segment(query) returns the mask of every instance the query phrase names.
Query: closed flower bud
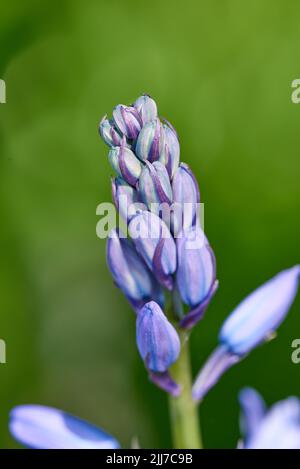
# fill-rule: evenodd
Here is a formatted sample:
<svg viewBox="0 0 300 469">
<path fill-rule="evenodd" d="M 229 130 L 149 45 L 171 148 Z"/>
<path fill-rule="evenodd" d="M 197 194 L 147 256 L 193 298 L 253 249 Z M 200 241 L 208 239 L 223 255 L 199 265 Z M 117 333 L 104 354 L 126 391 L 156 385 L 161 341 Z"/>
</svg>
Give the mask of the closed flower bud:
<svg viewBox="0 0 300 469">
<path fill-rule="evenodd" d="M 174 205 L 181 207 L 181 210 L 174 212 L 173 225 L 173 232 L 176 236 L 183 228 L 185 230 L 193 226 L 196 226 L 199 221 L 200 195 L 198 185 L 195 177 L 189 167 L 185 163 L 181 163 L 175 173 L 172 181 L 173 201 Z"/>
<path fill-rule="evenodd" d="M 111 233 L 107 243 L 107 262 L 115 283 L 122 291 L 136 310 L 152 299 L 162 305 L 164 301 L 162 289 L 136 251 L 132 242 L 124 236 L 120 230 L 113 230 Z"/>
<path fill-rule="evenodd" d="M 295 267 L 282 271 L 243 300 L 237 308 L 232 312 L 223 325 L 220 332 L 219 337 L 220 346 L 213 352 L 200 372 L 193 387 L 193 395 L 195 400 L 200 400 L 220 378 L 229 367 L 238 362 L 256 346 L 272 337 L 278 327 L 286 316 L 297 293 L 300 270 L 300 265 Z"/>
<path fill-rule="evenodd" d="M 149 377 L 152 382 L 161 389 L 172 395 L 174 397 L 178 397 L 181 393 L 181 389 L 182 391 L 181 385 L 175 382 L 168 371 L 161 373 L 153 372 L 149 371 Z"/>
<path fill-rule="evenodd" d="M 141 160 L 146 161 L 152 162 L 157 161 L 160 157 L 164 150 L 164 132 L 162 124 L 158 118 L 146 123 L 141 130 L 138 137 L 136 144 L 135 150 L 137 155 Z"/>
<path fill-rule="evenodd" d="M 177 239 L 177 263 L 176 284 L 182 300 L 186 304 L 191 308 L 190 312 L 181 320 L 181 326 L 185 328 L 191 328 L 197 321 L 201 319 L 217 287 L 216 276 L 216 267 L 214 254 L 206 239 L 204 234 L 200 227 L 192 227 L 182 233 Z"/>
<path fill-rule="evenodd" d="M 149 96 L 145 94 L 141 96 L 135 101 L 134 106 L 136 108 L 140 115 L 142 120 L 143 125 L 150 121 L 156 119 L 157 115 L 157 106 L 154 100 Z"/>
<path fill-rule="evenodd" d="M 152 301 L 143 306 L 137 315 L 136 326 L 136 337 L 138 350 L 148 370 L 158 373 L 162 373 L 168 370 L 171 365 L 177 360 L 180 352 L 180 339 L 175 329 L 168 320 L 158 304 Z"/>
<path fill-rule="evenodd" d="M 143 169 L 140 176 L 138 185 L 138 189 L 141 196 L 142 201 L 147 205 L 149 209 L 158 215 L 159 213 L 159 205 L 165 203 L 169 205 L 172 203 L 172 190 L 170 182 L 166 168 L 159 162 L 155 162 L 152 164 L 146 161 L 146 164 Z"/>
<path fill-rule="evenodd" d="M 160 156 L 160 161 L 166 166 L 169 175 L 171 179 L 172 179 L 178 167 L 180 159 L 180 147 L 177 135 L 175 129 L 168 123 L 163 123 L 164 139 L 164 150 Z"/>
<path fill-rule="evenodd" d="M 105 143 L 110 147 L 115 146 L 121 145 L 122 140 L 122 136 L 119 133 L 114 125 L 113 121 L 109 120 L 104 116 L 99 125 L 99 131 L 100 135 Z"/>
<path fill-rule="evenodd" d="M 112 193 L 115 206 L 121 216 L 125 221 L 129 221 L 136 213 L 137 209 L 141 209 L 142 204 L 139 201 L 138 191 L 128 184 L 127 184 L 125 180 L 120 177 L 112 179 Z"/>
<path fill-rule="evenodd" d="M 114 108 L 113 113 L 113 118 L 116 125 L 120 132 L 128 138 L 128 139 L 135 140 L 138 136 L 142 126 L 142 120 L 138 112 L 135 107 L 129 106 L 119 105 Z"/>
<path fill-rule="evenodd" d="M 131 150 L 125 146 L 125 140 L 123 139 L 121 146 L 117 147 L 113 147 L 109 152 L 109 160 L 111 165 L 116 172 L 128 183 L 133 186 L 135 186 L 140 176 L 142 169 L 142 164 Z"/>
<path fill-rule="evenodd" d="M 147 211 L 142 211 L 133 217 L 129 224 L 129 233 L 135 245 L 137 250 L 159 282 L 167 288 L 171 290 L 173 287 L 173 280 L 172 276 L 176 269 L 176 249 L 175 242 L 166 224 L 155 214 Z"/>
</svg>

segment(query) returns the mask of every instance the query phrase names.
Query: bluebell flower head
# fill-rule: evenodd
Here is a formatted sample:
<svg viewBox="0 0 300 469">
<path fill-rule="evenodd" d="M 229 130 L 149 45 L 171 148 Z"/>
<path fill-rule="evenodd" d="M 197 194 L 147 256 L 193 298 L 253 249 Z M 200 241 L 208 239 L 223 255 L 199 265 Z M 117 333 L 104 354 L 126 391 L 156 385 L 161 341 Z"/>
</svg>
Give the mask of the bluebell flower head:
<svg viewBox="0 0 300 469">
<path fill-rule="evenodd" d="M 156 119 L 148 122 L 143 126 L 140 132 L 136 143 L 135 150 L 136 153 L 139 158 L 144 161 L 148 160 L 149 162 L 153 162 L 158 160 L 164 151 L 164 130 L 160 121 L 157 117 Z"/>
<path fill-rule="evenodd" d="M 200 201 L 200 194 L 198 185 L 195 177 L 189 167 L 185 163 L 181 163 L 174 175 L 172 182 L 173 200 L 174 204 L 178 204 L 182 209 L 181 213 L 179 210 L 179 217 L 175 215 L 173 221 L 173 233 L 178 234 L 182 229 L 186 230 L 193 226 L 199 225 L 199 213 L 198 213 Z"/>
<path fill-rule="evenodd" d="M 99 133 L 103 140 L 109 147 L 122 145 L 121 144 L 122 140 L 122 137 L 115 126 L 113 121 L 108 119 L 104 116 L 99 125 Z"/>
<path fill-rule="evenodd" d="M 118 211 L 121 216 L 125 221 L 129 221 L 140 207 L 139 195 L 136 189 L 129 185 L 125 180 L 120 177 L 112 178 L 112 194 L 114 203 Z"/>
<path fill-rule="evenodd" d="M 149 95 L 145 94 L 141 96 L 135 101 L 134 106 L 140 114 L 143 125 L 150 121 L 151 121 L 157 118 L 157 106 L 155 102 Z"/>
<path fill-rule="evenodd" d="M 250 388 L 242 390 L 239 397 L 242 409 L 242 419 L 243 425 L 242 429 L 245 435 L 243 448 L 248 449 L 300 449 L 300 400 L 295 397 L 290 397 L 277 403 L 267 410 L 264 401 L 257 392 Z"/>
<path fill-rule="evenodd" d="M 239 361 L 255 347 L 272 336 L 286 316 L 297 293 L 300 269 L 299 265 L 295 267 L 282 271 L 247 297 L 231 314 L 222 326 L 219 336 L 219 340 L 220 344 L 208 359 L 206 363 L 196 378 L 193 388 L 193 396 L 195 400 L 201 400 L 210 389 L 215 385 L 226 370 Z"/>
<path fill-rule="evenodd" d="M 136 310 L 152 299 L 153 299 L 163 306 L 164 300 L 162 289 L 142 259 L 137 253 L 133 244 L 120 230 L 113 230 L 110 235 L 107 242 L 107 263 L 111 272 L 116 285 L 120 288 L 134 308 Z"/>
<path fill-rule="evenodd" d="M 164 137 L 164 149 L 160 156 L 160 160 L 166 167 L 170 178 L 172 179 L 178 167 L 180 159 L 180 146 L 176 131 L 169 123 L 170 122 L 165 121 L 163 125 Z"/>
<path fill-rule="evenodd" d="M 159 282 L 167 288 L 171 290 L 173 286 L 173 280 L 172 276 L 176 269 L 176 247 L 175 242 L 166 224 L 156 214 L 146 211 L 142 211 L 134 216 L 130 222 L 128 227 L 129 233 L 134 243 L 139 254 L 144 260 Z"/>
<path fill-rule="evenodd" d="M 192 309 L 190 311 L 181 322 L 181 326 L 185 328 L 191 328 L 203 315 L 217 287 L 216 276 L 216 266 L 214 254 L 206 239 L 204 233 L 199 226 L 195 226 L 183 231 L 177 239 L 177 261 L 176 284 L 182 300 L 186 304 Z"/>
<path fill-rule="evenodd" d="M 133 140 L 137 138 L 142 127 L 142 120 L 139 113 L 135 107 L 131 106 L 117 105 L 113 111 L 113 118 L 114 122 L 122 135 L 125 135 L 128 139 Z"/>
<path fill-rule="evenodd" d="M 12 434 L 19 442 L 28 447 L 34 449 L 115 449 L 119 448 L 119 444 L 117 440 L 99 428 L 79 418 L 73 416 L 60 410 L 48 407 L 36 405 L 22 405 L 14 408 L 11 413 L 9 426 Z"/>
<path fill-rule="evenodd" d="M 143 306 L 137 315 L 136 326 L 136 337 L 138 349 L 147 369 L 153 372 L 158 373 L 166 372 L 177 359 L 180 352 L 180 339 L 174 327 L 168 320 L 159 305 L 156 302 L 152 301 Z"/>
<path fill-rule="evenodd" d="M 167 171 L 164 165 L 158 161 L 151 163 L 147 161 L 142 171 L 139 179 L 138 188 L 142 200 L 154 213 L 159 214 L 159 205 L 164 203 L 171 204 L 172 202 L 172 189 Z"/>
<path fill-rule="evenodd" d="M 117 147 L 112 147 L 109 152 L 109 160 L 112 167 L 116 172 L 120 176 L 130 185 L 135 186 L 141 174 L 142 168 L 142 164 L 131 150 L 127 146 L 126 148 L 125 139 L 123 139 L 121 145 Z"/>
</svg>

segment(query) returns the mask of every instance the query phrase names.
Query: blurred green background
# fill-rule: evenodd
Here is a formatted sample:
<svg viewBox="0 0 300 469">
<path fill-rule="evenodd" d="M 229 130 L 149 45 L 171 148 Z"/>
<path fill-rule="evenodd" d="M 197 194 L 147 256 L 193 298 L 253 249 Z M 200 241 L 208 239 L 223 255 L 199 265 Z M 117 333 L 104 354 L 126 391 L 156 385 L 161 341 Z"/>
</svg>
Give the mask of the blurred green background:
<svg viewBox="0 0 300 469">
<path fill-rule="evenodd" d="M 291 81 L 299 76 L 300 5 L 293 1 L 189 0 L 185 1 L 91 0 L 34 1 L 2 0 L 0 19 L 0 78 L 6 79 L 7 103 L 0 106 L 0 210 L 1 214 L 0 315 L 0 335 L 7 343 L 7 364 L 0 366 L 0 447 L 16 447 L 7 430 L 8 411 L 14 404 L 33 402 L 59 407 L 100 425 L 119 438 L 123 446 L 128 447 L 133 436 L 138 436 L 143 447 L 169 447 L 170 439 L 166 396 L 149 383 L 135 345 L 135 318 L 126 301 L 113 284 L 105 262 L 105 242 L 95 237 L 97 203 L 110 200 L 110 169 L 107 159 L 107 149 L 97 135 L 98 120 L 117 103 L 130 103 L 143 92 L 148 92 L 157 100 L 161 114 L 171 121 L 179 132 L 183 159 L 192 167 L 198 179 L 205 208 L 205 229 L 216 253 L 220 288 L 205 318 L 192 335 L 193 368 L 195 372 L 215 345 L 218 331 L 223 319 L 246 294 L 278 271 L 299 262 L 299 185 L 300 107 L 291 102 Z M 253 385 L 263 393 L 268 403 L 300 391 L 300 366 L 291 363 L 291 341 L 300 337 L 299 297 L 276 340 L 256 350 L 243 362 L 229 371 L 207 397 L 200 409 L 205 447 L 235 447 L 239 437 L 237 393 L 243 385 Z"/>
</svg>

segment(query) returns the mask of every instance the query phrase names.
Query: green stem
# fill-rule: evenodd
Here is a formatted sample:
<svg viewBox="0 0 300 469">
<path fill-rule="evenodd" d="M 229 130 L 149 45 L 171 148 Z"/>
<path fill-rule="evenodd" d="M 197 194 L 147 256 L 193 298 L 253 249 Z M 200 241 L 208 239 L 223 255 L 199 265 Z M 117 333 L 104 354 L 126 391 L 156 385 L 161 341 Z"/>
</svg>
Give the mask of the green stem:
<svg viewBox="0 0 300 469">
<path fill-rule="evenodd" d="M 182 392 L 179 397 L 174 397 L 170 396 L 169 405 L 170 403 L 170 413 L 174 448 L 179 449 L 187 449 L 202 448 L 202 444 L 198 419 L 197 404 L 193 401 L 191 392 L 192 382 L 188 339 L 187 341 L 186 333 L 180 331 L 181 345 L 181 353 L 178 359 L 171 369 L 172 378 L 179 384 L 182 386 Z"/>
</svg>

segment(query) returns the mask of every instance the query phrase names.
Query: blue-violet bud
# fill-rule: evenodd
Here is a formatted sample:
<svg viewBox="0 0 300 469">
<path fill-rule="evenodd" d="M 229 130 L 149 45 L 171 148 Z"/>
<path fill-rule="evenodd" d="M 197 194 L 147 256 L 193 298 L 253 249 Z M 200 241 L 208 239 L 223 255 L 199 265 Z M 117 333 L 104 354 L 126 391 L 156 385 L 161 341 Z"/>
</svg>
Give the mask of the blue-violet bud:
<svg viewBox="0 0 300 469">
<path fill-rule="evenodd" d="M 165 203 L 169 205 L 172 203 L 172 189 L 166 168 L 159 162 L 150 163 L 146 160 L 146 164 L 143 169 L 140 176 L 138 186 L 138 190 L 141 196 L 142 201 L 146 204 L 151 211 L 159 215 L 160 209 L 160 205 Z"/>
<path fill-rule="evenodd" d="M 122 136 L 119 133 L 115 126 L 113 121 L 108 119 L 104 116 L 99 125 L 99 131 L 100 135 L 105 143 L 110 147 L 115 146 L 121 145 L 122 140 Z"/>
<path fill-rule="evenodd" d="M 214 253 L 209 245 L 201 228 L 197 227 L 191 227 L 181 233 L 177 239 L 177 261 L 176 284 L 182 300 L 186 304 L 191 308 L 190 312 L 185 316 L 181 322 L 181 326 L 185 328 L 190 328 L 201 319 L 217 287 L 216 274 L 216 265 Z"/>
<path fill-rule="evenodd" d="M 252 388 L 243 388 L 239 394 L 239 399 L 242 410 L 242 413 L 240 417 L 240 425 L 242 432 L 244 436 L 244 443 L 248 442 L 249 440 L 255 433 L 259 427 L 266 413 L 266 405 L 260 394 Z"/>
<path fill-rule="evenodd" d="M 10 414 L 10 418 L 9 427 L 12 434 L 19 442 L 32 449 L 117 449 L 120 447 L 117 440 L 99 428 L 79 418 L 57 409 L 38 405 L 22 405 L 14 408 Z"/>
<path fill-rule="evenodd" d="M 246 422 L 247 430 L 252 429 L 246 433 L 244 442 L 242 448 L 247 449 L 300 449 L 300 400 L 295 397 L 290 397 L 275 404 L 268 410 L 267 410 L 263 400 L 255 390 L 249 388 L 242 390 L 239 397 L 243 413 L 243 422 Z"/>
<path fill-rule="evenodd" d="M 220 344 L 208 359 L 206 363 L 196 379 L 193 389 L 193 396 L 195 400 L 200 400 L 220 378 L 229 367 L 238 362 L 254 348 L 261 343 L 272 337 L 279 326 L 285 318 L 297 293 L 300 271 L 299 265 L 281 272 L 264 284 L 243 300 L 224 322 L 219 335 L 219 340 Z"/>
<path fill-rule="evenodd" d="M 183 229 L 185 230 L 200 223 L 199 219 L 200 215 L 199 211 L 200 207 L 200 195 L 198 185 L 194 175 L 186 163 L 181 163 L 174 175 L 172 182 L 173 199 L 174 209 L 174 216 L 172 225 L 175 236 Z"/>
<path fill-rule="evenodd" d="M 139 113 L 135 107 L 131 106 L 117 105 L 113 111 L 113 119 L 117 127 L 123 135 L 125 135 L 128 139 L 133 140 L 137 138 L 142 127 L 142 120 Z"/>
<path fill-rule="evenodd" d="M 180 147 L 178 138 L 175 129 L 168 123 L 163 123 L 164 139 L 164 149 L 160 156 L 160 160 L 166 167 L 169 175 L 171 179 L 172 179 L 178 167 L 180 159 Z"/>
</svg>

